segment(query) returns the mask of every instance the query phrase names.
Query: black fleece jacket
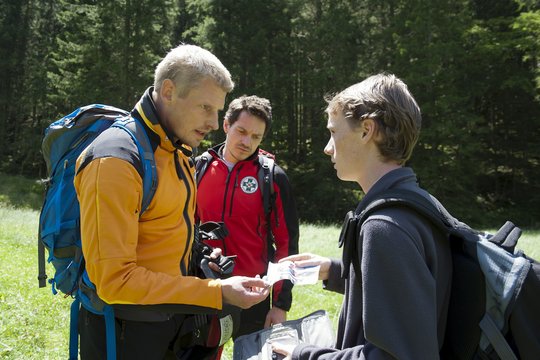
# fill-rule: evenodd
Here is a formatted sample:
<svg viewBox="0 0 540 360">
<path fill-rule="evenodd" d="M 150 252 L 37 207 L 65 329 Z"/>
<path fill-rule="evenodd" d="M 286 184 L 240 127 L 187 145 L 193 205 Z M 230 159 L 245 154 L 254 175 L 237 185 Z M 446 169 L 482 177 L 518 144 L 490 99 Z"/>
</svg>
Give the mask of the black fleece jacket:
<svg viewBox="0 0 540 360">
<path fill-rule="evenodd" d="M 335 348 L 322 348 L 309 345 L 299 345 L 293 353 L 292 359 L 415 359 L 438 359 L 444 336 L 450 291 L 452 266 L 450 249 L 447 237 L 427 221 L 408 208 L 397 207 L 377 210 L 362 225 L 357 236 L 357 254 L 344 254 L 345 259 L 349 255 L 358 257 L 362 274 L 356 274 L 352 263 L 348 269 L 343 269 L 343 260 L 333 260 L 328 280 L 323 284 L 327 290 L 336 291 L 344 294 L 338 325 Z M 410 168 L 399 168 L 386 174 L 371 188 L 355 210 L 357 214 L 380 193 L 388 189 L 402 188 L 429 195 L 418 186 L 416 175 Z M 342 280 L 342 269 L 347 276 Z"/>
</svg>

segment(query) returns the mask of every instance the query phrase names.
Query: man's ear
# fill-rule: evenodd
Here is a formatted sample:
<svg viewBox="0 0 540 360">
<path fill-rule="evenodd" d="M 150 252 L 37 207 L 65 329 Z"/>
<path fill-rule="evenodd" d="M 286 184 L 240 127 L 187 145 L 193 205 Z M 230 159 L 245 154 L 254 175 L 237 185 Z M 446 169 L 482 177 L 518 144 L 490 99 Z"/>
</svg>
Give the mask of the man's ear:
<svg viewBox="0 0 540 360">
<path fill-rule="evenodd" d="M 173 81 L 169 79 L 165 79 L 162 84 L 162 86 L 160 92 L 160 96 L 163 100 L 163 101 L 168 103 L 172 102 L 176 92 L 176 87 Z"/>
<path fill-rule="evenodd" d="M 361 122 L 361 139 L 366 142 L 375 137 L 377 128 L 376 129 L 376 124 L 374 120 L 369 118 L 366 119 Z"/>
<path fill-rule="evenodd" d="M 223 129 L 225 134 L 227 134 L 230 127 L 230 124 L 228 120 L 226 119 L 224 119 L 223 124 Z"/>
</svg>

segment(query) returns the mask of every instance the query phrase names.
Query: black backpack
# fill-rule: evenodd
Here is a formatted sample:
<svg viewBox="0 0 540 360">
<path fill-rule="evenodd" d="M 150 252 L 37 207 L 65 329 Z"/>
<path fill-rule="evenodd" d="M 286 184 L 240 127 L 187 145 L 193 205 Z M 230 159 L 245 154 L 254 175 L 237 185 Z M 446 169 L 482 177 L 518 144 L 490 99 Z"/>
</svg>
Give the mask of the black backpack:
<svg viewBox="0 0 540 360">
<path fill-rule="evenodd" d="M 414 210 L 420 215 L 428 219 L 448 235 L 451 245 L 453 264 L 452 285 L 445 339 L 440 355 L 442 359 L 539 359 L 540 352 L 540 263 L 515 248 L 522 231 L 512 223 L 508 221 L 493 235 L 480 232 L 457 220 L 448 212 L 436 198 L 432 197 L 430 201 L 419 193 L 406 190 L 390 190 L 382 193 L 365 208 L 359 215 L 349 212 L 342 237 L 355 236 L 359 233 L 361 225 L 374 211 L 389 207 L 406 207 Z M 358 258 L 353 256 L 352 263 L 356 273 L 360 274 L 360 266 Z M 349 243 L 354 254 L 357 239 L 350 239 Z"/>
<path fill-rule="evenodd" d="M 275 202 L 274 177 L 275 159 L 273 155 L 259 148 L 258 158 L 259 164 L 258 176 L 265 214 L 267 221 L 267 239 L 268 261 L 273 261 L 275 252 L 275 246 L 274 237 L 271 228 L 271 215 L 273 210 L 275 210 Z M 206 171 L 208 165 L 212 158 L 212 155 L 207 151 L 195 158 L 196 172 L 196 181 L 198 185 Z M 277 222 L 277 212 L 274 212 Z"/>
</svg>

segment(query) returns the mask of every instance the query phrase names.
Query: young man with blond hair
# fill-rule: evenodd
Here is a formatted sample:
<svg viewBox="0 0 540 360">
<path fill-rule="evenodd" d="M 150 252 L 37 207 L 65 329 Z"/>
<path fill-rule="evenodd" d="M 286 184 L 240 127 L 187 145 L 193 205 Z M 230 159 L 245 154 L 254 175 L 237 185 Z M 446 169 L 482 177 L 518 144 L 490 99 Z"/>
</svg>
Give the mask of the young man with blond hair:
<svg viewBox="0 0 540 360">
<path fill-rule="evenodd" d="M 162 359 L 168 356 L 180 356 L 184 354 L 172 354 L 177 335 L 187 315 L 205 313 L 216 313 L 226 303 L 243 308 L 247 308 L 265 299 L 268 293 L 262 280 L 243 277 L 233 277 L 225 280 L 201 279 L 190 274 L 191 251 L 194 239 L 196 190 L 193 165 L 191 160 L 192 148 L 197 146 L 209 132 L 218 129 L 218 112 L 223 108 L 226 94 L 232 90 L 234 85 L 228 71 L 218 59 L 208 51 L 193 45 L 180 45 L 169 52 L 156 68 L 154 86 L 147 89 L 130 114 L 141 123 L 151 142 L 157 173 L 157 187 L 153 198 L 145 212 L 141 214 L 142 184 L 142 161 L 135 143 L 126 132 L 113 128 L 104 131 L 79 157 L 75 186 L 80 204 L 82 247 L 89 279 L 95 285 L 98 297 L 114 307 L 116 334 L 116 354 L 121 359 Z M 82 359 L 104 359 L 106 355 L 105 323 L 103 316 L 94 314 L 82 307 L 79 315 L 80 353 Z"/>
</svg>

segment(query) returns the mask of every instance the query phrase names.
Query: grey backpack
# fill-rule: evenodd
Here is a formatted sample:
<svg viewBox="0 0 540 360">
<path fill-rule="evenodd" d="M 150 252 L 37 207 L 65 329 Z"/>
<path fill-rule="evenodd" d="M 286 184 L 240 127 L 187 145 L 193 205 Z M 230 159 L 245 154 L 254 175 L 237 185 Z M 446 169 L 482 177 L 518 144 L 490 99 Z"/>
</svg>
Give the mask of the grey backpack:
<svg viewBox="0 0 540 360">
<path fill-rule="evenodd" d="M 342 237 L 347 246 L 351 246 L 350 253 L 355 254 L 356 237 L 363 222 L 376 210 L 388 207 L 405 207 L 413 210 L 430 221 L 448 235 L 452 251 L 453 267 L 453 278 L 445 340 L 441 352 L 441 359 L 500 359 L 504 360 L 527 359 L 539 359 L 540 352 L 540 263 L 515 248 L 522 231 L 512 223 L 507 221 L 494 235 L 480 232 L 457 220 L 433 196 L 429 199 L 416 192 L 405 190 L 390 190 L 380 194 L 358 214 L 349 213 L 342 231 Z M 360 273 L 360 261 L 353 256 L 352 262 L 356 273 Z"/>
</svg>

